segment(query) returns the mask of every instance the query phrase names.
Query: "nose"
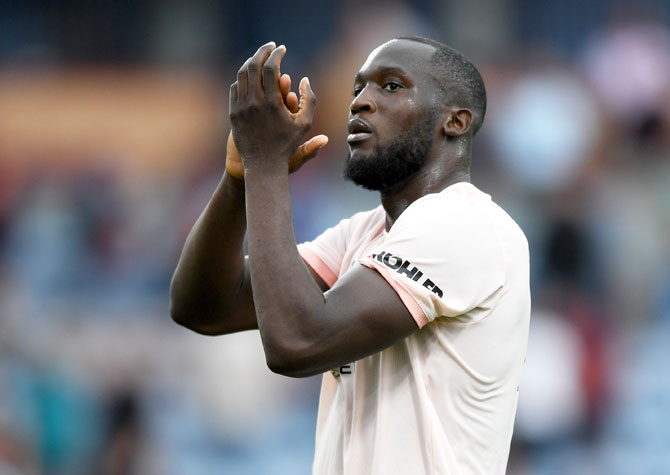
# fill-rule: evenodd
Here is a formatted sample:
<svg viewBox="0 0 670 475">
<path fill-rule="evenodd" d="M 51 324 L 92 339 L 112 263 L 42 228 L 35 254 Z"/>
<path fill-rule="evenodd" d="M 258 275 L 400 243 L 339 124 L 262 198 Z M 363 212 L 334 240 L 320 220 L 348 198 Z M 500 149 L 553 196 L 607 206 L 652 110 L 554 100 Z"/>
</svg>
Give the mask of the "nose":
<svg viewBox="0 0 670 475">
<path fill-rule="evenodd" d="M 350 111 L 353 115 L 359 113 L 363 111 L 372 113 L 376 111 L 376 104 L 372 95 L 369 85 L 366 85 L 353 100 L 350 106 Z"/>
</svg>

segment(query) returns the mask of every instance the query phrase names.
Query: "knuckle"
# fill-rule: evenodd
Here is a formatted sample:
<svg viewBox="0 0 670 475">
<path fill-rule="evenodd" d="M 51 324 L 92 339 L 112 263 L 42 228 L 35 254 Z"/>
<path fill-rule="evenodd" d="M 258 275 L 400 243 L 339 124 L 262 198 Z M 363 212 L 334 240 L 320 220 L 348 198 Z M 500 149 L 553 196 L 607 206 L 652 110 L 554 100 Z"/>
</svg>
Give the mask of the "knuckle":
<svg viewBox="0 0 670 475">
<path fill-rule="evenodd" d="M 247 68 L 248 72 L 254 74 L 252 73 L 256 73 L 259 69 L 259 66 L 257 62 L 253 61 L 255 62 L 250 62 Z"/>
<path fill-rule="evenodd" d="M 260 107 L 259 103 L 255 100 L 252 100 L 247 104 L 246 109 L 249 113 L 253 114 L 257 113 L 260 109 Z"/>
</svg>

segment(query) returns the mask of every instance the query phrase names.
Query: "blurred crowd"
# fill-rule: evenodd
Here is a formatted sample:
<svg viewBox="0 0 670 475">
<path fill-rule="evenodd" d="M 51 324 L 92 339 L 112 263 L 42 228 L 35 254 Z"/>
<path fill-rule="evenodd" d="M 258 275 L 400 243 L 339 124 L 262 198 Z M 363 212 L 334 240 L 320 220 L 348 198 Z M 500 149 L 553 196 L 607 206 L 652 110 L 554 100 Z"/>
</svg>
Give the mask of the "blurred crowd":
<svg viewBox="0 0 670 475">
<path fill-rule="evenodd" d="M 227 132 L 227 91 L 238 65 L 261 44 L 270 40 L 288 45 L 283 69 L 297 80 L 307 74 L 319 98 L 313 131 L 330 136 L 329 146 L 291 178 L 297 240 L 310 240 L 343 217 L 378 205 L 378 197 L 342 181 L 341 172 L 353 76 L 371 48 L 397 35 L 416 34 L 442 40 L 466 53 L 482 71 L 489 95 L 488 114 L 473 151 L 472 183 L 491 195 L 524 229 L 530 244 L 533 307 L 529 342 L 508 474 L 670 473 L 670 139 L 670 4 L 666 1 L 615 2 L 485 1 L 478 7 L 448 1 L 340 2 L 297 2 L 291 9 L 259 0 L 248 2 L 61 2 L 3 2 L 0 6 L 0 474 L 309 474 L 320 379 L 291 380 L 268 371 L 257 332 L 213 338 L 193 334 L 170 321 L 168 288 L 184 239 L 222 175 Z"/>
</svg>

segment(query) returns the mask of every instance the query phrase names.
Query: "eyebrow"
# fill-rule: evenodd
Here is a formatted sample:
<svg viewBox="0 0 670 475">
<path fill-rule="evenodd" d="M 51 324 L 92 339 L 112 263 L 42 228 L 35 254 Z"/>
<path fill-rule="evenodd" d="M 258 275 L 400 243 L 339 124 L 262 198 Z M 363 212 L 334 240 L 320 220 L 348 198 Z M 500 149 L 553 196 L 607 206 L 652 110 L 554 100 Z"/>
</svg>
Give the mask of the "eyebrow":
<svg viewBox="0 0 670 475">
<path fill-rule="evenodd" d="M 397 67 L 382 67 L 372 71 L 371 75 L 382 75 L 395 74 L 406 77 L 408 74 L 404 69 Z M 354 83 L 360 82 L 367 76 L 359 71 L 354 77 Z"/>
</svg>

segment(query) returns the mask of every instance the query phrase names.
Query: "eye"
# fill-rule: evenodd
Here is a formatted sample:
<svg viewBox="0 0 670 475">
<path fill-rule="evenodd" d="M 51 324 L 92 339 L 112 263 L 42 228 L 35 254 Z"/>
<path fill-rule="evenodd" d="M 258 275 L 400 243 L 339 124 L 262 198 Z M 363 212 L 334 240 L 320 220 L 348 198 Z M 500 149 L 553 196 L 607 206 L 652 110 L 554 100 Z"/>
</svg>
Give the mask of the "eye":
<svg viewBox="0 0 670 475">
<path fill-rule="evenodd" d="M 353 95 L 354 97 L 358 96 L 363 89 L 362 87 L 355 87 L 353 91 Z"/>
<path fill-rule="evenodd" d="M 383 88 L 386 90 L 391 91 L 395 91 L 403 87 L 402 86 L 402 85 L 396 82 L 388 82 L 384 84 Z"/>
</svg>

